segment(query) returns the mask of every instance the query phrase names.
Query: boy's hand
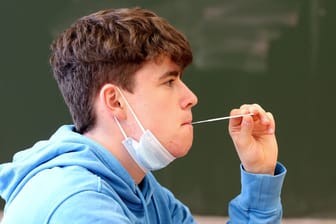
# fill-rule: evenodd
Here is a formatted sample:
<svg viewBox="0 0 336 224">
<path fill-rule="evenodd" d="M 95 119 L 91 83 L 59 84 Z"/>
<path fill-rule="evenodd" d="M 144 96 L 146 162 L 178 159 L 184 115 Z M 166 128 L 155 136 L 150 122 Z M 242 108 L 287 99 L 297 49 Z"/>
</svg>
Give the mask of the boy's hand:
<svg viewBox="0 0 336 224">
<path fill-rule="evenodd" d="M 274 172 L 277 160 L 278 152 L 278 148 L 275 135 L 275 122 L 271 112 L 265 112 L 263 108 L 257 104 L 251 104 L 249 105 L 243 105 L 238 109 L 233 109 L 229 115 L 233 115 L 253 113 L 253 115 L 249 115 L 237 118 L 231 118 L 229 124 L 229 132 L 235 146 L 236 150 L 245 170 L 250 173 L 267 174 L 274 175 Z"/>
</svg>

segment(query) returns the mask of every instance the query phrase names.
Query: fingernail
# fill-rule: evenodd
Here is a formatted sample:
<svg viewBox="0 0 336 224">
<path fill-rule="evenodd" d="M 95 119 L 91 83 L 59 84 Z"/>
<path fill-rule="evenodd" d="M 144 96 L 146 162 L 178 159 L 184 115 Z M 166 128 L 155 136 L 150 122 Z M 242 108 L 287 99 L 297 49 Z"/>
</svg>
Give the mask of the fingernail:
<svg viewBox="0 0 336 224">
<path fill-rule="evenodd" d="M 251 126 L 251 122 L 245 119 L 243 119 L 242 124 L 242 125 L 250 127 L 248 126 Z"/>
<path fill-rule="evenodd" d="M 266 123 L 265 124 L 269 122 L 269 119 L 264 117 L 262 120 L 262 123 Z"/>
</svg>

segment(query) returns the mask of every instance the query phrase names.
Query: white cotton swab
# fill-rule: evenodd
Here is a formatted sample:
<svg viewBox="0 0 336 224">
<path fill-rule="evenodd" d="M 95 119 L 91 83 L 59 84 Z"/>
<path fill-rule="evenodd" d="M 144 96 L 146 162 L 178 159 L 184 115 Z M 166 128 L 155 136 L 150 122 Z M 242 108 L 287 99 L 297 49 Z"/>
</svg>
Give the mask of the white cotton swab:
<svg viewBox="0 0 336 224">
<path fill-rule="evenodd" d="M 210 119 L 204 120 L 193 122 L 192 123 L 192 124 L 196 124 L 205 123 L 218 121 L 232 118 L 236 118 L 246 116 L 250 116 L 254 114 L 252 113 L 248 113 L 250 114 L 244 114 L 229 116 L 222 117 Z"/>
</svg>

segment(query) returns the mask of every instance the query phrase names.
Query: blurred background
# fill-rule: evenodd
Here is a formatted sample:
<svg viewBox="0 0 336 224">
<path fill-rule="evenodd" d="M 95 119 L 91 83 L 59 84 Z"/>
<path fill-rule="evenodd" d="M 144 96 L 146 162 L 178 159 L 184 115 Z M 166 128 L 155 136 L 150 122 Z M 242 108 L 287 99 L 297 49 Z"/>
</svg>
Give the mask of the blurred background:
<svg viewBox="0 0 336 224">
<path fill-rule="evenodd" d="M 184 0 L 102 1 L 78 0 L 36 1 L 13 0 L 0 2 L 0 69 L 0 125 L 0 163 L 9 162 L 15 152 L 29 147 L 38 140 L 47 138 L 61 125 L 72 121 L 54 80 L 48 63 L 50 43 L 55 36 L 78 18 L 100 9 L 109 8 L 138 6 L 150 9 L 166 19 L 187 36 L 192 46 L 194 54 L 194 63 L 185 71 L 184 80 L 199 97 L 199 104 L 194 110 L 194 120 L 198 120 L 228 115 L 231 109 L 245 103 L 258 103 L 268 110 L 273 112 L 277 122 L 277 132 L 279 147 L 279 160 L 287 167 L 288 172 L 284 185 L 282 196 L 285 217 L 336 217 L 335 131 L 336 124 L 335 115 L 336 106 L 333 100 L 336 94 L 335 78 L 336 52 L 336 0 Z M 239 161 L 227 131 L 227 121 L 194 126 L 195 135 L 193 147 L 187 156 L 176 161 L 165 169 L 154 173 L 161 183 L 172 190 L 178 198 L 188 205 L 194 214 L 226 216 L 228 202 L 240 192 L 240 180 Z M 0 206 L 5 206 L 2 200 Z"/>
</svg>

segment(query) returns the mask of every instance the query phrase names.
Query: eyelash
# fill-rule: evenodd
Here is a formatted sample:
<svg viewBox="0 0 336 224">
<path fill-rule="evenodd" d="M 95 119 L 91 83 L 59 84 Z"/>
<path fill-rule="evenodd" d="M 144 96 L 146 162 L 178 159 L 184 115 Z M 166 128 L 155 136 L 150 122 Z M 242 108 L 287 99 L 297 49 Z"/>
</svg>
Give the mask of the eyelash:
<svg viewBox="0 0 336 224">
<path fill-rule="evenodd" d="M 168 86 L 172 86 L 172 85 L 175 81 L 175 79 L 171 79 L 166 82 L 166 83 Z"/>
</svg>

